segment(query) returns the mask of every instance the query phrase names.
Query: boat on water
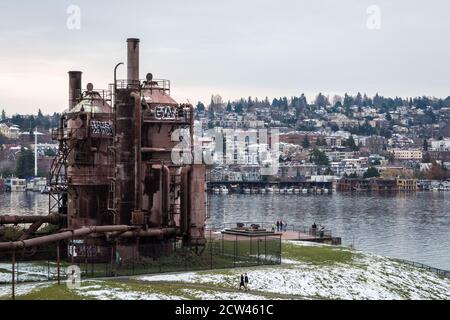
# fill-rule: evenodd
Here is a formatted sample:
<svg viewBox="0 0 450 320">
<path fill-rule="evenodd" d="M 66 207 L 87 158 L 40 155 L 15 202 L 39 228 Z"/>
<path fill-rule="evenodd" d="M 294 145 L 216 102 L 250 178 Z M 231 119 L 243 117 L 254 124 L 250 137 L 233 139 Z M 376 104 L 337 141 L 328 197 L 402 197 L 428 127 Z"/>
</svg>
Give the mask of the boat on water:
<svg viewBox="0 0 450 320">
<path fill-rule="evenodd" d="M 287 189 L 286 188 L 286 193 L 289 194 L 293 194 L 294 192 L 295 191 L 291 188 Z"/>
<path fill-rule="evenodd" d="M 294 190 L 294 194 L 298 194 L 302 191 L 300 189 L 296 188 Z"/>
<path fill-rule="evenodd" d="M 47 186 L 47 179 L 44 177 L 39 177 L 34 179 L 33 191 L 36 192 L 42 192 Z"/>
<path fill-rule="evenodd" d="M 274 189 L 270 187 L 269 187 L 265 189 L 265 192 L 270 193 L 268 194 L 273 194 L 274 193 Z"/>
<path fill-rule="evenodd" d="M 27 187 L 27 183 L 26 179 L 12 178 L 8 178 L 5 182 L 6 191 L 15 192 L 25 192 Z"/>
<path fill-rule="evenodd" d="M 220 194 L 228 194 L 229 192 L 228 188 L 225 186 L 220 186 Z"/>
<path fill-rule="evenodd" d="M 309 193 L 308 192 L 308 189 L 302 189 L 302 193 L 305 194 Z"/>
<path fill-rule="evenodd" d="M 251 189 L 247 188 L 244 188 L 243 191 L 244 194 L 250 194 L 251 193 Z"/>
<path fill-rule="evenodd" d="M 219 194 L 220 192 L 220 188 L 216 187 L 215 187 L 212 189 L 214 194 Z"/>
<path fill-rule="evenodd" d="M 42 194 L 49 194 L 49 188 L 46 184 L 45 187 L 39 192 Z"/>
</svg>

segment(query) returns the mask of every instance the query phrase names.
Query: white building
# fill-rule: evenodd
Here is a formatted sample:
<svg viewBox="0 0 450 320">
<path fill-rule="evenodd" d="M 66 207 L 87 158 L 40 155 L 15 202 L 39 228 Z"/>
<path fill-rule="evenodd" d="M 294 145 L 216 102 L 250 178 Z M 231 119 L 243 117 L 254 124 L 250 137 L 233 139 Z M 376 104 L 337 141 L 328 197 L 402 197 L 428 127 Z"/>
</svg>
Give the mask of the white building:
<svg viewBox="0 0 450 320">
<path fill-rule="evenodd" d="M 394 149 L 391 151 L 395 160 L 414 160 L 421 161 L 423 156 L 423 152 L 421 150 L 417 149 L 404 149 L 406 150 L 400 149 Z"/>
<path fill-rule="evenodd" d="M 1 134 L 10 139 L 18 139 L 20 134 L 20 128 L 16 125 L 1 123 L 0 126 L 0 134 Z"/>
</svg>

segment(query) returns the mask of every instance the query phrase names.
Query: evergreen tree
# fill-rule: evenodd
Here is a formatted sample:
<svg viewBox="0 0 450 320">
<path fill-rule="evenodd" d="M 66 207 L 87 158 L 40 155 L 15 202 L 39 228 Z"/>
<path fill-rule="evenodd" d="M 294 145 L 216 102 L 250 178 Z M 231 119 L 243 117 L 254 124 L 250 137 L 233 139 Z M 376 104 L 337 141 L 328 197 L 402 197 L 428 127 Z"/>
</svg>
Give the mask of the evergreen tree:
<svg viewBox="0 0 450 320">
<path fill-rule="evenodd" d="M 303 148 L 307 149 L 308 147 L 309 149 L 310 145 L 309 139 L 307 135 L 306 134 L 302 143 Z"/>
<path fill-rule="evenodd" d="M 364 173 L 363 177 L 365 178 L 380 177 L 380 174 L 376 167 L 370 167 L 370 169 L 369 167 L 365 173 Z"/>
<path fill-rule="evenodd" d="M 230 101 L 228 101 L 226 109 L 227 112 L 229 113 L 233 111 L 232 105 L 231 105 Z"/>
<path fill-rule="evenodd" d="M 34 156 L 33 152 L 29 149 L 24 149 L 26 148 L 22 147 L 17 160 L 16 163 L 16 170 L 15 174 L 18 178 L 25 179 L 25 178 L 30 177 L 34 175 Z"/>
<path fill-rule="evenodd" d="M 315 164 L 318 165 L 329 166 L 330 162 L 328 156 L 323 152 L 316 148 L 313 151 L 311 154 L 310 161 Z"/>
<path fill-rule="evenodd" d="M 6 114 L 4 109 L 2 109 L 1 116 L 1 121 L 5 121 L 6 119 Z"/>
<path fill-rule="evenodd" d="M 428 151 L 428 143 L 427 139 L 424 139 L 423 144 L 423 151 Z"/>
<path fill-rule="evenodd" d="M 354 136 L 350 136 L 346 143 L 349 148 L 353 151 L 359 151 L 359 147 L 357 146 L 353 137 Z"/>
<path fill-rule="evenodd" d="M 199 100 L 196 106 L 197 113 L 198 112 L 204 112 L 205 110 L 206 109 L 204 104 L 200 101 Z"/>
</svg>

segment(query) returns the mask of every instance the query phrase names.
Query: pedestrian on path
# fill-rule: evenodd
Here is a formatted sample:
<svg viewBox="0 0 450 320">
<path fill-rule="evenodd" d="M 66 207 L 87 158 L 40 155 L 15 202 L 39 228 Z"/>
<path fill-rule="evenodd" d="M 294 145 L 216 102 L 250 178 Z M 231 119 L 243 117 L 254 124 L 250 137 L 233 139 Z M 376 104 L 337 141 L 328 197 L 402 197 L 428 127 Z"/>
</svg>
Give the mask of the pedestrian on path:
<svg viewBox="0 0 450 320">
<path fill-rule="evenodd" d="M 242 273 L 240 276 L 240 282 L 239 289 L 240 291 L 243 286 L 245 290 L 245 287 L 246 289 L 244 280 L 244 276 Z"/>
<path fill-rule="evenodd" d="M 244 282 L 245 280 L 245 289 L 248 290 L 249 290 L 248 285 L 249 281 L 247 273 L 245 273 Z"/>
</svg>

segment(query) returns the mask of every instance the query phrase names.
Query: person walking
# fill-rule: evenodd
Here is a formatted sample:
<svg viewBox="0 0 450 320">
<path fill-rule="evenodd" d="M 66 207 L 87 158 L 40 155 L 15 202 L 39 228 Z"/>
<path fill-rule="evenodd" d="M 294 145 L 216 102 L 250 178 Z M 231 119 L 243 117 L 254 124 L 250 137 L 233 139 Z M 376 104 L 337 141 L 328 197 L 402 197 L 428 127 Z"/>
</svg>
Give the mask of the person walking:
<svg viewBox="0 0 450 320">
<path fill-rule="evenodd" d="M 283 222 L 284 221 L 280 220 L 280 232 L 283 232 Z"/>
<path fill-rule="evenodd" d="M 249 290 L 248 285 L 249 281 L 247 273 L 245 273 L 244 281 L 245 283 L 245 289 L 248 290 Z"/>
<path fill-rule="evenodd" d="M 279 232 L 280 227 L 280 223 L 277 219 L 276 225 L 277 229 L 277 232 Z"/>
<path fill-rule="evenodd" d="M 287 230 L 287 224 L 285 220 L 283 226 L 284 224 L 284 232 L 288 231 Z"/>
<path fill-rule="evenodd" d="M 245 287 L 244 276 L 242 273 L 240 276 L 240 282 L 239 289 L 240 291 L 243 286 L 245 290 Z"/>
</svg>

